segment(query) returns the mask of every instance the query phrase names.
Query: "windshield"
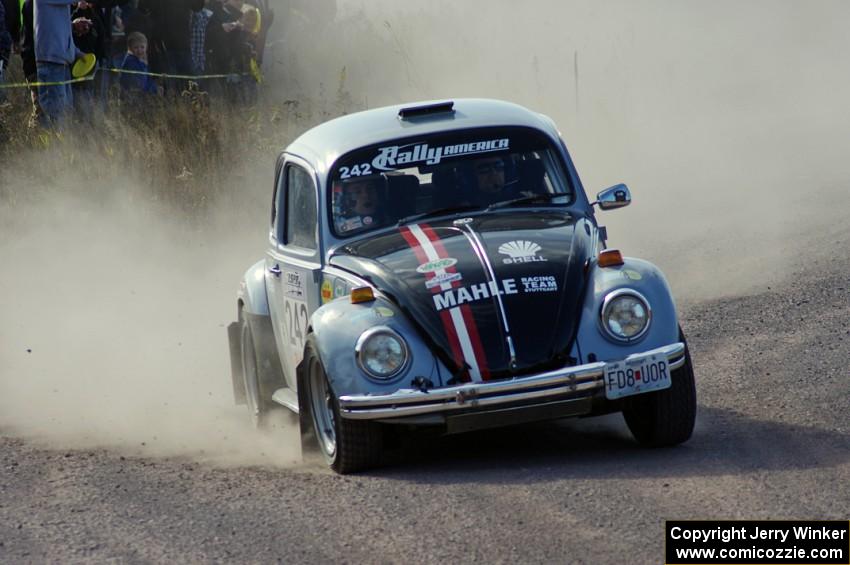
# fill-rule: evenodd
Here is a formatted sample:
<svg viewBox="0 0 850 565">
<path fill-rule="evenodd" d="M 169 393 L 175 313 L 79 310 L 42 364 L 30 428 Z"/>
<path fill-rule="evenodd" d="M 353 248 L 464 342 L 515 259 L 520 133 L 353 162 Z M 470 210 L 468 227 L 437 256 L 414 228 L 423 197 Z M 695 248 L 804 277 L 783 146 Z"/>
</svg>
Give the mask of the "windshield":
<svg viewBox="0 0 850 565">
<path fill-rule="evenodd" d="M 388 226 L 415 220 L 429 215 L 524 205 L 545 206 L 563 206 L 574 201 L 574 192 L 551 141 L 542 133 L 526 128 L 487 128 L 386 143 L 349 153 L 336 162 L 330 177 L 332 227 L 336 236 L 345 237 Z"/>
</svg>

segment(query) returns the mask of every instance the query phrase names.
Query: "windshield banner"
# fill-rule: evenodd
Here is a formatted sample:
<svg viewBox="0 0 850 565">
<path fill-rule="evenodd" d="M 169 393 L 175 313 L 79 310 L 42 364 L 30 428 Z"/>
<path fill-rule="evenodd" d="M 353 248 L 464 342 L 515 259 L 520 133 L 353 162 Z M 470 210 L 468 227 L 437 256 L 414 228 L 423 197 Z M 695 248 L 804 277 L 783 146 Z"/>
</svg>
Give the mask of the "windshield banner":
<svg viewBox="0 0 850 565">
<path fill-rule="evenodd" d="M 379 148 L 377 156 L 371 161 L 372 167 L 378 170 L 387 171 L 396 169 L 400 166 L 404 167 L 423 162 L 428 165 L 438 165 L 444 157 L 453 157 L 494 152 L 509 149 L 510 143 L 509 138 L 502 138 L 468 143 L 464 143 L 431 147 L 426 143 L 418 142 L 401 146 L 397 145 Z"/>
</svg>

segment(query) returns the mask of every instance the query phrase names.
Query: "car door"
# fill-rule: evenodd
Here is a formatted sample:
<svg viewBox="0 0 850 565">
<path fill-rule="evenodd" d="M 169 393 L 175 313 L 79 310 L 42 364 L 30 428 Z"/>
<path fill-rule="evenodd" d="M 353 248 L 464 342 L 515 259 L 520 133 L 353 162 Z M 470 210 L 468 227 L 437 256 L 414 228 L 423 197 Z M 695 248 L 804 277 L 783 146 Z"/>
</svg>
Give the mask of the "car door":
<svg viewBox="0 0 850 565">
<path fill-rule="evenodd" d="M 296 368 L 302 359 L 308 323 L 311 314 L 320 304 L 321 255 L 320 248 L 317 186 L 315 173 L 303 160 L 290 156 L 285 156 L 278 174 L 270 247 L 266 259 L 266 286 L 274 331 L 285 379 L 289 390 L 281 392 L 297 406 Z"/>
</svg>

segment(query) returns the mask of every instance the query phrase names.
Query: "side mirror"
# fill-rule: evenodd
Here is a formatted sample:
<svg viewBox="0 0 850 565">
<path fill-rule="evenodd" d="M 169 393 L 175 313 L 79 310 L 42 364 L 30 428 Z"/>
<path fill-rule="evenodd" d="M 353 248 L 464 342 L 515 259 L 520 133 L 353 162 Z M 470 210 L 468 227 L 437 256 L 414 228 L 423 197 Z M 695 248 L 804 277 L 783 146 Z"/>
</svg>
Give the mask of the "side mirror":
<svg viewBox="0 0 850 565">
<path fill-rule="evenodd" d="M 593 205 L 598 204 L 601 210 L 610 210 L 626 206 L 631 203 L 631 195 L 628 187 L 624 184 L 617 184 L 598 193 L 596 202 L 593 202 Z"/>
</svg>

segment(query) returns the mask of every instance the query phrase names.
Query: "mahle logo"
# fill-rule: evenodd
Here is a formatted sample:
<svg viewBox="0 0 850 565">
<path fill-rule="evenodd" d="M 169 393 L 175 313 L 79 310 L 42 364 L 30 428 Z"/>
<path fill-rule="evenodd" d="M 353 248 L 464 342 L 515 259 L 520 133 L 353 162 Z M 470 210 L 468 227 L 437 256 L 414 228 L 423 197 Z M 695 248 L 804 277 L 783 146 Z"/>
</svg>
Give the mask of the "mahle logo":
<svg viewBox="0 0 850 565">
<path fill-rule="evenodd" d="M 417 267 L 416 271 L 420 273 L 426 273 L 435 272 L 446 269 L 453 266 L 457 263 L 457 259 L 449 257 L 432 261 L 422 264 Z"/>
</svg>

